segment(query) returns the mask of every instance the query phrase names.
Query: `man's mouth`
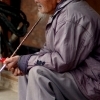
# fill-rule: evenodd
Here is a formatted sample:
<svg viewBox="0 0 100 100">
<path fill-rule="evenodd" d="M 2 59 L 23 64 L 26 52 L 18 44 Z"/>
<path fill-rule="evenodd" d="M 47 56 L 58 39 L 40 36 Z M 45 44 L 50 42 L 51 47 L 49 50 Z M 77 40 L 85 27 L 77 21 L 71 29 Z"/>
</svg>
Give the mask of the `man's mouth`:
<svg viewBox="0 0 100 100">
<path fill-rule="evenodd" d="M 43 7 L 39 4 L 37 4 L 38 9 L 42 8 Z"/>
</svg>

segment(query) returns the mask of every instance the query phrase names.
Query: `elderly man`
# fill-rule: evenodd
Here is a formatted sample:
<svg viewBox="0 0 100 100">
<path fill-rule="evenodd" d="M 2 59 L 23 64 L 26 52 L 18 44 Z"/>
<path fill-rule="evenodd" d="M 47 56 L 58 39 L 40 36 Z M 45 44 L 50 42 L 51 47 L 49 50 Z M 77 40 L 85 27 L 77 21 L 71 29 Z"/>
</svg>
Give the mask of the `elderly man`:
<svg viewBox="0 0 100 100">
<path fill-rule="evenodd" d="M 34 54 L 20 56 L 16 56 L 9 58 L 8 58 L 3 62 L 7 64 L 6 68 L 11 71 L 14 75 L 19 76 L 19 100 L 100 100 L 100 16 L 83 0 L 35 0 L 36 3 L 38 8 L 39 12 L 47 14 L 51 15 L 50 16 L 46 28 L 46 40 L 45 44 L 42 49 L 38 52 Z"/>
</svg>

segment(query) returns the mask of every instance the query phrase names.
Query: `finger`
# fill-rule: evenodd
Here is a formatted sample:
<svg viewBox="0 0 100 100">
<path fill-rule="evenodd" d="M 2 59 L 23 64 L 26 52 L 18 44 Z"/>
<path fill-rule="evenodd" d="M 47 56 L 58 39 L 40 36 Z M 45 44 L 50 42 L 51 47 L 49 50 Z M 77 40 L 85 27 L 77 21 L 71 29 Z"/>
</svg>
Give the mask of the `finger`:
<svg viewBox="0 0 100 100">
<path fill-rule="evenodd" d="M 13 74 L 15 76 L 19 75 L 18 74 L 18 68 L 16 68 Z"/>
<path fill-rule="evenodd" d="M 10 71 L 13 69 L 11 68 L 16 68 L 17 66 L 18 65 L 13 62 L 12 62 L 8 64 L 7 63 L 6 68 Z"/>
<path fill-rule="evenodd" d="M 11 66 L 10 64 L 12 61 L 12 59 L 10 58 L 6 58 L 4 62 L 2 63 L 6 64 L 6 67 L 9 71 Z"/>
<path fill-rule="evenodd" d="M 10 70 L 12 73 L 13 74 L 15 70 L 15 68 L 11 68 L 11 70 Z"/>
<path fill-rule="evenodd" d="M 21 75 L 21 72 L 18 68 L 18 75 Z"/>
<path fill-rule="evenodd" d="M 18 76 L 20 76 L 24 75 L 22 71 L 18 68 Z"/>
<path fill-rule="evenodd" d="M 8 58 L 8 57 L 2 62 L 6 64 L 12 61 L 12 58 Z"/>
</svg>

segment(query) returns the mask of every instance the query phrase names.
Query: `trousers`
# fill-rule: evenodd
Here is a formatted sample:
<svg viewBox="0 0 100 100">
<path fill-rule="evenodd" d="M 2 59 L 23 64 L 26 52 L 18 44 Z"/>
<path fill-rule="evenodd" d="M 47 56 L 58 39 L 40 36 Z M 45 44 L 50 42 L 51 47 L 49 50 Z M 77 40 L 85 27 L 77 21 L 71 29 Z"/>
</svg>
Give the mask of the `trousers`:
<svg viewBox="0 0 100 100">
<path fill-rule="evenodd" d="M 36 67 L 31 68 L 28 74 L 28 75 L 23 76 L 19 76 L 19 100 L 88 100 L 81 92 L 78 88 L 78 87 L 74 80 L 72 76 L 69 72 L 64 73 L 60 73 L 52 71 L 44 67 L 40 66 L 36 66 Z"/>
</svg>

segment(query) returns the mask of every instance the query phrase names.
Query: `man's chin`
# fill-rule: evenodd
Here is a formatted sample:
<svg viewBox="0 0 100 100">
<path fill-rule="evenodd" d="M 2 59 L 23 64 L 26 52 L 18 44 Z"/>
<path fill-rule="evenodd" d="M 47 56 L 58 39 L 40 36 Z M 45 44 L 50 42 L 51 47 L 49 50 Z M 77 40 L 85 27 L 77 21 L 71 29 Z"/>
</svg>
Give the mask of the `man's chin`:
<svg viewBox="0 0 100 100">
<path fill-rule="evenodd" d="M 39 11 L 38 13 L 38 17 L 42 17 L 46 14 L 44 13 Z"/>
</svg>

